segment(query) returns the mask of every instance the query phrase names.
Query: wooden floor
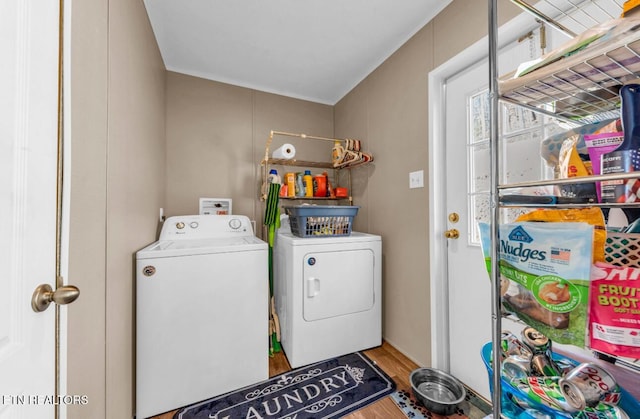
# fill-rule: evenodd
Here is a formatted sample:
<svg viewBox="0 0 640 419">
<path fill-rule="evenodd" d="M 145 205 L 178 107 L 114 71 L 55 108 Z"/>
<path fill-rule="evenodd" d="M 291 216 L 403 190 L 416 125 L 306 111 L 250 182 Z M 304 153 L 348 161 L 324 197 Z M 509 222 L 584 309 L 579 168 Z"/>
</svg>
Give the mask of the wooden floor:
<svg viewBox="0 0 640 419">
<path fill-rule="evenodd" d="M 412 370 L 419 367 L 387 342 L 383 342 L 383 345 L 363 352 L 394 380 L 397 386 L 397 390 L 411 391 L 411 387 L 409 383 L 409 376 Z M 382 399 L 344 417 L 350 419 L 401 419 L 406 417 L 402 411 L 395 404 L 389 396 Z M 278 352 L 270 359 L 269 366 L 269 375 L 274 376 L 291 370 L 288 362 L 283 352 Z M 171 411 L 155 417 L 152 419 L 171 419 L 176 411 Z"/>
</svg>

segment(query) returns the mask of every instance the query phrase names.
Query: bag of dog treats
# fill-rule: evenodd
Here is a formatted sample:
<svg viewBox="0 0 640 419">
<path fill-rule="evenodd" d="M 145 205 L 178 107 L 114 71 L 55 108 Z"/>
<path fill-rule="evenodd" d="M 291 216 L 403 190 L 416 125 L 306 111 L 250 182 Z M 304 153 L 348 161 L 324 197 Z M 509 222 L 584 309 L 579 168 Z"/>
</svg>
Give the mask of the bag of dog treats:
<svg viewBox="0 0 640 419">
<path fill-rule="evenodd" d="M 538 222 L 518 222 L 499 225 L 499 253 L 500 289 L 502 304 L 505 310 L 512 313 L 554 341 L 584 347 L 587 324 L 588 295 L 593 248 L 593 225 L 580 222 L 543 223 Z M 480 223 L 480 229 L 483 253 L 490 268 L 490 225 L 485 223 Z"/>
<path fill-rule="evenodd" d="M 601 261 L 605 261 L 605 245 L 607 237 L 605 220 L 601 209 L 597 207 L 589 207 L 587 208 L 553 209 L 547 208 L 533 210 L 519 216 L 516 221 L 556 222 L 582 222 L 590 224 L 594 227 L 593 245 L 593 262 Z"/>
<path fill-rule="evenodd" d="M 590 336 L 590 348 L 612 355 L 640 359 L 640 268 L 615 266 L 603 263 L 596 263 L 592 269 L 592 279 L 590 293 L 589 317 L 591 325 Z"/>
</svg>

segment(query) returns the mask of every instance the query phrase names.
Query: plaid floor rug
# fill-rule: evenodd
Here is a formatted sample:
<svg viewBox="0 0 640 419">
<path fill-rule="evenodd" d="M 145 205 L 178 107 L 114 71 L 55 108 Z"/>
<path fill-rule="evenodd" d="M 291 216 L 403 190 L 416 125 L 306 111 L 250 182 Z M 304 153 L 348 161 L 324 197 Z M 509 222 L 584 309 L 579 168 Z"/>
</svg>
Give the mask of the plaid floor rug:
<svg viewBox="0 0 640 419">
<path fill-rule="evenodd" d="M 363 407 L 395 391 L 395 383 L 361 352 L 351 354 L 299 368 L 274 377 L 269 380 L 197 403 L 180 410 L 174 415 L 174 419 L 227 419 L 242 418 L 285 419 L 338 418 Z"/>
</svg>

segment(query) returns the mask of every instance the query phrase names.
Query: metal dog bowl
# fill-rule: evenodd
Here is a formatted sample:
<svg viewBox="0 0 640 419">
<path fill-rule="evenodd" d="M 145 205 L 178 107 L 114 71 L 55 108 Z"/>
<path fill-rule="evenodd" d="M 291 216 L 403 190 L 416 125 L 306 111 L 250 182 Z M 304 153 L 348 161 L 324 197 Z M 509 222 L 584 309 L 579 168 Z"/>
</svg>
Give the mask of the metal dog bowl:
<svg viewBox="0 0 640 419">
<path fill-rule="evenodd" d="M 459 380 L 449 374 L 437 369 L 431 368 L 418 368 L 410 373 L 410 381 L 414 396 L 431 412 L 443 415 L 450 415 L 457 411 L 460 404 L 466 398 L 466 389 Z"/>
</svg>

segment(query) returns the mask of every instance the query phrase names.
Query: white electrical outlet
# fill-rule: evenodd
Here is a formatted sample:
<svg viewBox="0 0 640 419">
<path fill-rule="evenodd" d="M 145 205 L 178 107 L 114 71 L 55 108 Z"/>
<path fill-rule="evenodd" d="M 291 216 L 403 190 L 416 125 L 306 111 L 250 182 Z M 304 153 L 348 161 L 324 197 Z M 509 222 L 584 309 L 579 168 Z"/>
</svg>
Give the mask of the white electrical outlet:
<svg viewBox="0 0 640 419">
<path fill-rule="evenodd" d="M 418 171 L 412 172 L 409 173 L 409 185 L 410 189 L 416 188 L 420 188 L 424 187 L 424 173 L 423 169 Z"/>
</svg>

